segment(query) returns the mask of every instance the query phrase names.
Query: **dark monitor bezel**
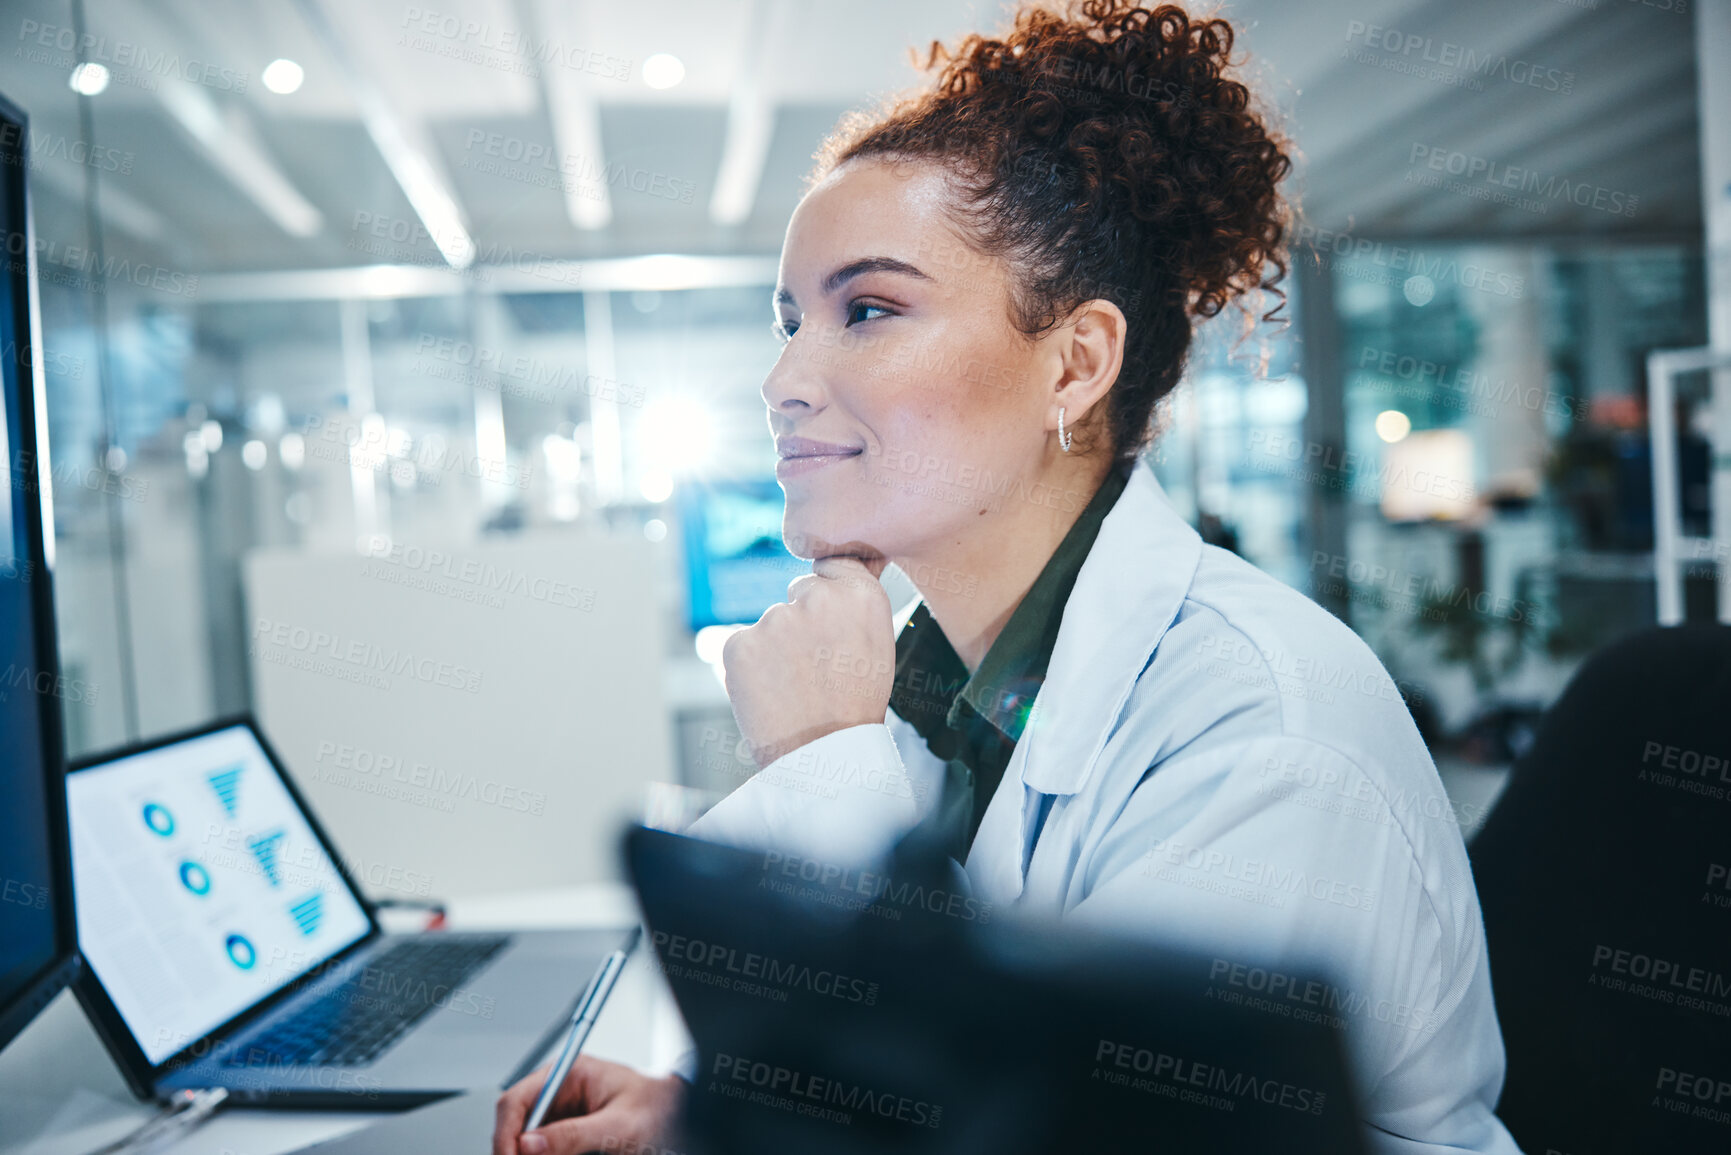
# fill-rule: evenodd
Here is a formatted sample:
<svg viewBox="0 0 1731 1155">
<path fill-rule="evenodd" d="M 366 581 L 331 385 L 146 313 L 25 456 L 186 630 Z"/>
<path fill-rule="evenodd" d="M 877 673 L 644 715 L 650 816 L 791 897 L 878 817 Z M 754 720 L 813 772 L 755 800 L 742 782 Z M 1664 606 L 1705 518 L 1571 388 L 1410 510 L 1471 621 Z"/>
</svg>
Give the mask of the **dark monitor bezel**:
<svg viewBox="0 0 1731 1155">
<path fill-rule="evenodd" d="M 135 1096 L 146 1100 L 158 1097 L 155 1088 L 159 1081 L 188 1063 L 199 1061 L 215 1042 L 304 989 L 336 964 L 376 941 L 383 934 L 375 904 L 354 881 L 336 847 L 253 716 L 242 714 L 221 718 L 204 725 L 79 758 L 68 766 L 67 776 L 135 755 L 242 726 L 252 734 L 341 880 L 361 906 L 369 924 L 367 932 L 329 958 L 218 1025 L 158 1063 L 152 1064 L 92 967 L 83 964 L 73 984 L 74 993 Z"/>
<path fill-rule="evenodd" d="M 34 670 L 58 673 L 57 630 L 47 544 L 52 531 L 51 498 L 47 477 L 46 430 L 38 427 L 38 418 L 45 410 L 44 380 L 38 355 L 40 336 L 33 217 L 27 176 L 29 131 L 27 114 L 18 106 L 0 94 L 0 132 L 10 132 L 16 156 L 0 156 L 0 180 L 5 182 L 6 204 L 15 207 L 7 228 L 22 227 L 26 253 L 22 270 L 10 260 L 4 274 L 13 279 L 12 319 L 15 338 L 12 354 L 19 376 L 19 445 L 27 449 L 34 476 L 14 480 L 25 488 L 27 508 L 34 494 L 34 515 L 24 518 L 35 643 Z M 64 779 L 65 738 L 59 701 L 52 694 L 35 693 L 40 716 L 45 796 L 49 821 L 50 878 L 55 946 L 53 958 L 0 1007 L 0 1049 L 8 1045 L 62 989 L 72 983 L 79 969 Z"/>
</svg>

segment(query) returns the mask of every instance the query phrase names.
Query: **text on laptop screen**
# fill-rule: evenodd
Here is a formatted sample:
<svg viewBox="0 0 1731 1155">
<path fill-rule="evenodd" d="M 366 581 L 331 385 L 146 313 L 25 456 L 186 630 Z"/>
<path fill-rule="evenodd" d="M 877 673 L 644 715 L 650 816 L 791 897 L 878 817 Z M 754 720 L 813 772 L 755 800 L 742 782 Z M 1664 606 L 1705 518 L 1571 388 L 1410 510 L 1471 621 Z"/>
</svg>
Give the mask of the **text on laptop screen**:
<svg viewBox="0 0 1731 1155">
<path fill-rule="evenodd" d="M 80 949 L 150 1062 L 157 1064 L 367 934 L 369 921 L 251 732 L 242 725 L 76 771 L 67 780 Z"/>
</svg>

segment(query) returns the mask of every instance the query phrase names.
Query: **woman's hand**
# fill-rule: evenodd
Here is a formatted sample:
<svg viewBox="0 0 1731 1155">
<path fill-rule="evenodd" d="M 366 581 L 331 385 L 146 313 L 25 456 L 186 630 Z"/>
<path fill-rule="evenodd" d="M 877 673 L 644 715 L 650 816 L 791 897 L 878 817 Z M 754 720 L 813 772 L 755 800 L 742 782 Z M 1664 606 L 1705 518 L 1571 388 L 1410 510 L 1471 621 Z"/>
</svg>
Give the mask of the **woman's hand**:
<svg viewBox="0 0 1731 1155">
<path fill-rule="evenodd" d="M 579 1056 L 561 1087 L 542 1126 L 524 1135 L 520 1131 L 549 1072 L 546 1065 L 503 1092 L 497 1103 L 492 1155 L 578 1155 L 583 1152 L 617 1150 L 656 1150 L 670 1135 L 686 1084 L 675 1075 L 655 1079 L 622 1065 L 586 1056 Z"/>
<path fill-rule="evenodd" d="M 877 578 L 886 561 L 837 556 L 816 559 L 812 573 L 790 582 L 788 602 L 771 606 L 754 625 L 733 634 L 722 649 L 726 688 L 739 729 L 759 769 L 794 749 L 831 732 L 857 725 L 884 722 L 894 676 L 895 645 L 890 600 Z"/>
</svg>

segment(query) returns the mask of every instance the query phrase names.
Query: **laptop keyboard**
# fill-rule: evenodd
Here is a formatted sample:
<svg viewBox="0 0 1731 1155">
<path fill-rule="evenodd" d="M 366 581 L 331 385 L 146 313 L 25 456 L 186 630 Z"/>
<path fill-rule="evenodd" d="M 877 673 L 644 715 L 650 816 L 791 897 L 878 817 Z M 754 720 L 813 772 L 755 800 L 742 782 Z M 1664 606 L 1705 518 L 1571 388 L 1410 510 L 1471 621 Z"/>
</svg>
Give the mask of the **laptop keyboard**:
<svg viewBox="0 0 1731 1155">
<path fill-rule="evenodd" d="M 250 1041 L 227 1059 L 226 1066 L 275 1065 L 362 1066 L 371 1062 L 432 1010 L 450 1003 L 464 1010 L 470 997 L 459 986 L 510 942 L 510 935 L 456 935 L 434 934 L 407 939 L 374 956 L 346 981 Z"/>
</svg>

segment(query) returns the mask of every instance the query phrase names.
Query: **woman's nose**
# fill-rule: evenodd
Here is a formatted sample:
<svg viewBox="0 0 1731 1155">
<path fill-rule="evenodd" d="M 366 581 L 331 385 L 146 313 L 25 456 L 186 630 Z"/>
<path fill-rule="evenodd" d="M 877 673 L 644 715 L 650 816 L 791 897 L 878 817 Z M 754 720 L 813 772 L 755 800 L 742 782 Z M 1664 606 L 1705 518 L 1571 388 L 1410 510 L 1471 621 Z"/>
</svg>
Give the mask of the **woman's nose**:
<svg viewBox="0 0 1731 1155">
<path fill-rule="evenodd" d="M 827 390 L 823 379 L 822 368 L 809 353 L 809 344 L 797 333 L 783 347 L 780 355 L 764 381 L 761 393 L 771 412 L 791 416 L 823 408 L 827 401 Z"/>
</svg>

